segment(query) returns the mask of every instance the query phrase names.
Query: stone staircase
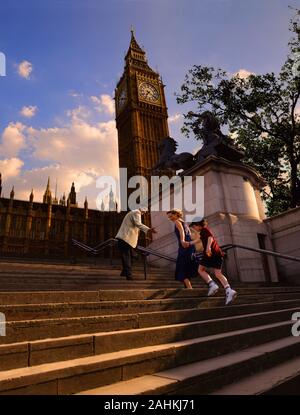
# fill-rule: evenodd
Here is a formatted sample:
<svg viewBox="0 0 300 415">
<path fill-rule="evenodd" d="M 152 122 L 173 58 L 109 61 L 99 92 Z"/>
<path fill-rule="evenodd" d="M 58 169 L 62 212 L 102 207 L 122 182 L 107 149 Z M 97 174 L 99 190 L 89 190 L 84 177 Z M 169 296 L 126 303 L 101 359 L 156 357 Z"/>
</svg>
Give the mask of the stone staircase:
<svg viewBox="0 0 300 415">
<path fill-rule="evenodd" d="M 82 266 L 74 267 L 60 265 L 9 263 L 1 262 L 0 267 L 0 310 L 6 317 L 6 336 L 0 336 L 0 394 L 86 394 L 90 395 L 193 394 L 251 394 L 300 393 L 300 337 L 291 336 L 291 318 L 294 312 L 300 312 L 300 287 L 276 286 L 264 286 L 257 284 L 236 284 L 238 297 L 233 305 L 225 307 L 222 289 L 214 298 L 206 298 L 206 288 L 199 278 L 193 290 L 182 289 L 180 284 L 173 280 L 173 274 L 166 271 L 151 270 L 146 281 L 140 268 L 135 269 L 135 281 L 127 281 L 119 277 L 119 268 Z"/>
<path fill-rule="evenodd" d="M 145 280 L 143 265 L 135 264 L 134 268 L 134 281 L 127 281 L 124 277 L 120 277 L 120 265 L 111 265 L 107 264 L 89 265 L 51 264 L 40 263 L 6 262 L 1 261 L 0 264 L 0 287 L 1 291 L 11 291 L 15 290 L 22 291 L 87 290 L 87 289 L 96 290 L 100 289 L 102 290 L 120 288 L 128 289 L 135 288 L 179 288 L 183 285 L 174 280 L 174 273 L 168 270 L 154 269 L 149 269 L 147 273 L 147 279 Z M 204 285 L 199 278 L 196 278 L 193 285 L 200 287 Z"/>
</svg>

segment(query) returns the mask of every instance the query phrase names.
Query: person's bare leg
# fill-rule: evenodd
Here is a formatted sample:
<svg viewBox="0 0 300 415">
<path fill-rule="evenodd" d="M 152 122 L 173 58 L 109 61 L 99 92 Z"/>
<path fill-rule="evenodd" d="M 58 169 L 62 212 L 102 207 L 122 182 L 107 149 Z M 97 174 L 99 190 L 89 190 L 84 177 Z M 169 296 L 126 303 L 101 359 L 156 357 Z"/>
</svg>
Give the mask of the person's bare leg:
<svg viewBox="0 0 300 415">
<path fill-rule="evenodd" d="M 187 278 L 186 277 L 183 281 L 185 286 L 185 288 L 191 289 L 193 288 L 189 279 Z"/>
<path fill-rule="evenodd" d="M 208 286 L 208 291 L 207 296 L 209 297 L 215 295 L 218 291 L 219 288 L 217 284 L 215 283 L 207 272 L 204 266 L 200 265 L 198 269 L 198 272 L 202 278 L 206 283 Z"/>
<path fill-rule="evenodd" d="M 217 279 L 219 280 L 225 290 L 228 287 L 230 287 L 230 285 L 227 279 L 222 273 L 221 269 L 214 269 L 214 273 Z"/>
<path fill-rule="evenodd" d="M 198 270 L 198 272 L 199 274 L 206 283 L 207 284 L 209 284 L 212 280 L 212 279 L 208 273 L 206 271 L 205 267 L 201 265 L 199 265 Z"/>
</svg>

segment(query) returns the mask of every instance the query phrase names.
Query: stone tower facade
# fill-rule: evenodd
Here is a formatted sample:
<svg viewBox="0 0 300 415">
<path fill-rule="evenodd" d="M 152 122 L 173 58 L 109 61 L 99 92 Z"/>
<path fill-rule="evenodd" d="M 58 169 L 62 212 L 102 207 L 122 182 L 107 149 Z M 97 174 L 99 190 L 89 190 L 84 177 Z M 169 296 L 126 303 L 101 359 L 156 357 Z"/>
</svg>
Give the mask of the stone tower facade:
<svg viewBox="0 0 300 415">
<path fill-rule="evenodd" d="M 115 92 L 116 118 L 116 124 L 118 132 L 119 160 L 120 168 L 127 168 L 128 178 L 137 175 L 145 176 L 148 179 L 151 175 L 153 166 L 158 162 L 158 145 L 159 141 L 169 135 L 167 120 L 168 116 L 164 91 L 164 86 L 158 73 L 151 69 L 147 62 L 145 51 L 138 44 L 132 30 L 130 45 L 125 58 L 125 65 L 123 74 L 117 85 Z"/>
</svg>

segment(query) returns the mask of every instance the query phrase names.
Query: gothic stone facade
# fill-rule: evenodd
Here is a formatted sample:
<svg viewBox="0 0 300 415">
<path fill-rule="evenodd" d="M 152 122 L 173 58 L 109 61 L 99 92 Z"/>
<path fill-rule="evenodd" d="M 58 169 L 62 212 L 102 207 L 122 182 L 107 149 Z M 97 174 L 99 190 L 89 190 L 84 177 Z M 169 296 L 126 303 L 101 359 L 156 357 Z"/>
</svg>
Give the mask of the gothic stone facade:
<svg viewBox="0 0 300 415">
<path fill-rule="evenodd" d="M 83 208 L 59 205 L 54 205 L 51 203 L 41 203 L 30 201 L 29 202 L 5 198 L 0 198 L 0 255 L 5 256 L 52 257 L 68 257 L 76 251 L 76 255 L 83 255 L 83 252 L 71 247 L 71 239 L 73 238 L 91 246 L 96 246 L 99 242 L 115 236 L 117 230 L 122 220 L 123 214 L 115 212 L 104 212 L 88 209 L 87 205 Z M 108 256 L 109 253 L 106 249 L 101 256 Z"/>
</svg>

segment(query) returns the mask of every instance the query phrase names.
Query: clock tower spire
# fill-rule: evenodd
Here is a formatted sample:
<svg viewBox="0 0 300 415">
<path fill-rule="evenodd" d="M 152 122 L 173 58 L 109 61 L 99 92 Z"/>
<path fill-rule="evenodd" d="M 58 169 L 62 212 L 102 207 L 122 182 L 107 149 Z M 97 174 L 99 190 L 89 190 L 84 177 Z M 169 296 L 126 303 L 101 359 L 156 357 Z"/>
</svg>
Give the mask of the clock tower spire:
<svg viewBox="0 0 300 415">
<path fill-rule="evenodd" d="M 152 69 L 148 64 L 145 51 L 140 47 L 135 38 L 133 30 L 131 30 L 131 38 L 129 47 L 125 57 L 125 65 L 123 73 L 117 85 L 115 92 L 116 118 L 116 124 L 118 132 L 119 162 L 120 167 L 127 168 L 128 179 L 133 176 L 138 175 L 144 176 L 149 180 L 152 173 L 152 169 L 158 160 L 158 145 L 161 140 L 169 135 L 167 120 L 168 117 L 163 84 L 160 75 Z"/>
</svg>

